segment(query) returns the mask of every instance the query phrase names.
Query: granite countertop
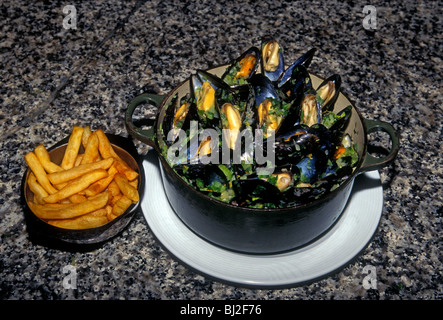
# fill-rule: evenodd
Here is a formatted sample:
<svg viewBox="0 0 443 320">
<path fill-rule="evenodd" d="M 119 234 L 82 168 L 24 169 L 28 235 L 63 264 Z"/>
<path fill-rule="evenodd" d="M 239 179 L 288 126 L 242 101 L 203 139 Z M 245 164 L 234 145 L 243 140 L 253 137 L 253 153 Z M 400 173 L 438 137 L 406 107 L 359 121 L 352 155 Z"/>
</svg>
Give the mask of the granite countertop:
<svg viewBox="0 0 443 320">
<path fill-rule="evenodd" d="M 442 87 L 442 9 L 440 1 L 374 1 L 370 3 L 376 10 L 376 28 L 363 9 L 367 2 L 317 1 L 188 1 L 70 1 L 76 10 L 76 21 L 69 20 L 63 9 L 69 2 L 53 1 L 32 2 L 20 0 L 0 2 L 0 77 L 0 299 L 9 299 L 279 299 L 442 299 L 441 221 L 442 213 Z M 50 146 L 69 134 L 74 125 L 90 126 L 110 133 L 127 136 L 124 121 L 124 112 L 129 101 L 142 92 L 165 94 L 195 71 L 226 63 L 260 40 L 266 34 L 275 35 L 283 46 L 288 57 L 297 57 L 313 46 L 319 49 L 309 69 L 323 77 L 337 72 L 343 79 L 343 90 L 354 102 L 365 118 L 389 122 L 400 134 L 401 148 L 395 162 L 379 171 L 383 188 L 384 204 L 379 226 L 368 246 L 355 258 L 335 273 L 307 284 L 283 289 L 256 289 L 226 284 L 189 269 L 171 257 L 155 239 L 141 211 L 119 236 L 88 252 L 63 250 L 32 242 L 28 235 L 20 200 L 20 183 L 25 170 L 24 155 L 40 143 Z M 75 289 L 65 289 L 63 267 L 73 265 L 77 273 L 77 284 Z M 376 287 L 364 287 L 365 266 L 373 266 L 376 273 Z M 149 154 L 149 147 L 135 140 L 139 155 Z"/>
</svg>

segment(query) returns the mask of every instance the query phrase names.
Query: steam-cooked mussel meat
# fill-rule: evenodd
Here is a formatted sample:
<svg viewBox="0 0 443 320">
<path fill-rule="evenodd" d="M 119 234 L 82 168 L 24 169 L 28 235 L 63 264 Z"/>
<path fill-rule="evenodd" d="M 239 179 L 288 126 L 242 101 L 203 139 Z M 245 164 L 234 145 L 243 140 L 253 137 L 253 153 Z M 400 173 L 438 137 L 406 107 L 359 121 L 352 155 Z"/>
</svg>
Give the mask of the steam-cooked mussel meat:
<svg viewBox="0 0 443 320">
<path fill-rule="evenodd" d="M 263 135 L 266 136 L 275 134 L 278 130 L 282 122 L 289 112 L 292 104 L 281 99 L 278 91 L 269 79 L 261 74 L 256 74 L 249 80 L 255 94 L 255 108 L 257 124 L 257 128 L 263 130 Z"/>
<path fill-rule="evenodd" d="M 260 65 L 260 50 L 256 47 L 252 47 L 244 52 L 241 56 L 236 59 L 228 66 L 221 79 L 226 82 L 229 86 L 234 87 L 248 84 L 248 79 L 255 74 L 257 70 Z"/>
<path fill-rule="evenodd" d="M 179 100 L 177 95 L 173 99 L 168 107 L 163 125 L 163 130 L 165 133 L 166 142 L 169 146 L 176 141 L 180 132 L 185 131 L 190 129 L 190 123 L 192 119 L 196 119 L 196 107 L 189 93 L 188 93 Z"/>
<path fill-rule="evenodd" d="M 316 91 L 318 101 L 321 106 L 323 112 L 325 111 L 329 111 L 333 110 L 334 105 L 338 97 L 341 84 L 341 77 L 336 74 L 331 76 L 322 82 L 318 87 Z"/>
<path fill-rule="evenodd" d="M 239 135 L 242 125 L 243 119 L 238 107 L 230 103 L 224 103 L 220 109 L 221 119 L 223 131 L 223 135 L 226 140 L 228 144 L 230 149 L 234 149 L 238 148 L 237 143 Z"/>
<path fill-rule="evenodd" d="M 270 38 L 266 38 L 262 40 L 261 49 L 261 59 L 262 71 L 265 76 L 274 82 L 278 80 L 284 71 L 285 67 L 283 49 L 275 39 Z"/>
<path fill-rule="evenodd" d="M 220 79 L 213 75 L 198 69 L 197 73 L 192 75 L 190 83 L 191 87 L 191 92 L 196 103 L 199 120 L 204 128 L 212 127 L 213 128 L 220 128 L 220 118 L 216 96 L 216 91 L 220 88 L 228 90 L 229 86 Z"/>
</svg>

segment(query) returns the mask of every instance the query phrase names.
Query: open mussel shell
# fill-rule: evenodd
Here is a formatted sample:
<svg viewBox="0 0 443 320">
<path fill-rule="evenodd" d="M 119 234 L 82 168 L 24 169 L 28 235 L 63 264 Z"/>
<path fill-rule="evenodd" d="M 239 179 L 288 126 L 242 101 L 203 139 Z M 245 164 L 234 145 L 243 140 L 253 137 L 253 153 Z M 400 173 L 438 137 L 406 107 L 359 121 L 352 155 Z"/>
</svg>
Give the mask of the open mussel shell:
<svg viewBox="0 0 443 320">
<path fill-rule="evenodd" d="M 262 74 L 257 74 L 250 78 L 250 82 L 251 86 L 254 92 L 256 120 L 256 127 L 263 130 L 264 137 L 268 135 L 268 130 L 274 130 L 275 133 L 279 128 L 283 120 L 286 115 L 281 112 L 277 112 L 277 108 L 280 108 L 282 102 L 278 92 L 270 79 Z"/>
<path fill-rule="evenodd" d="M 340 111 L 336 114 L 334 114 L 329 112 L 325 112 L 323 116 L 322 122 L 328 129 L 330 139 L 332 143 L 338 145 L 344 134 L 345 130 L 349 123 L 352 112 L 352 106 L 350 105 Z M 329 116 L 333 116 L 334 120 L 329 120 Z"/>
<path fill-rule="evenodd" d="M 341 86 L 341 78 L 339 74 L 334 74 L 326 79 L 320 84 L 316 90 L 317 94 L 317 98 L 320 104 L 323 111 L 332 111 L 335 103 L 339 95 Z"/>
<path fill-rule="evenodd" d="M 307 92 L 311 91 L 313 94 L 312 82 L 309 74 L 306 69 L 303 65 L 299 65 L 292 69 L 292 75 L 291 80 L 286 82 L 283 86 L 279 88 L 280 96 L 282 96 L 285 101 L 290 101 L 292 104 L 287 115 L 283 120 L 280 127 L 279 132 L 286 133 L 290 132 L 301 123 L 302 119 L 302 102 Z"/>
<path fill-rule="evenodd" d="M 268 170 L 259 171 L 240 177 L 233 181 L 233 189 L 236 193 L 236 197 L 234 201 L 236 201 L 237 205 L 244 206 L 244 205 L 253 206 L 260 203 L 262 206 L 264 201 L 265 203 L 277 205 L 282 201 L 284 193 L 295 185 L 296 179 L 299 174 L 299 170 L 296 166 L 289 165 L 277 167 L 272 167 L 268 174 L 259 174 Z M 257 198 L 261 198 L 261 202 L 257 202 Z"/>
<path fill-rule="evenodd" d="M 174 136 L 173 141 L 169 141 L 171 140 L 166 138 L 168 138 L 168 134 L 174 127 L 174 119 L 176 111 L 178 108 L 178 97 L 176 94 L 172 99 L 168 106 L 166 111 L 165 116 L 163 123 L 163 127 L 164 137 L 167 142 L 168 146 L 173 142 L 175 141 L 175 137 Z"/>
<path fill-rule="evenodd" d="M 220 116 L 218 110 L 216 95 L 216 91 L 220 89 L 226 90 L 230 90 L 230 88 L 226 83 L 216 76 L 207 72 L 199 69 L 195 74 L 191 75 L 190 88 L 192 96 L 195 101 L 197 109 L 198 119 L 204 128 L 212 127 L 213 128 L 220 128 Z"/>
<path fill-rule="evenodd" d="M 217 195 L 221 201 L 230 202 L 235 195 L 234 191 L 231 187 L 231 181 L 235 180 L 235 176 L 233 174 L 229 164 L 203 164 L 200 163 L 196 164 L 176 166 L 175 171 L 187 179 L 192 185 L 196 189 L 205 194 Z"/>
<path fill-rule="evenodd" d="M 174 168 L 184 165 L 193 164 L 207 164 L 219 161 L 221 152 L 220 149 L 219 137 L 221 131 L 217 128 L 203 128 L 200 126 L 198 121 L 192 120 L 191 119 L 189 131 L 179 130 L 178 140 L 168 148 L 166 156 L 168 162 L 171 167 Z"/>
<path fill-rule="evenodd" d="M 292 164 L 297 164 L 304 158 L 309 155 L 320 151 L 326 155 L 330 155 L 333 151 L 334 145 L 331 143 L 329 130 L 321 124 L 317 124 L 310 127 L 304 124 L 300 124 L 291 131 L 283 134 L 278 134 L 275 138 L 272 146 L 275 157 L 275 164 L 278 166 L 282 166 Z M 267 148 L 268 144 L 266 141 L 264 144 L 264 152 L 268 152 Z"/>
<path fill-rule="evenodd" d="M 225 72 L 221 77 L 222 80 L 227 83 L 230 87 L 234 88 L 240 86 L 249 84 L 247 80 L 255 74 L 259 68 L 261 59 L 260 54 L 260 50 L 256 47 L 251 47 L 237 58 L 231 62 L 230 66 L 227 67 Z"/>
<path fill-rule="evenodd" d="M 271 38 L 263 38 L 261 46 L 261 69 L 263 74 L 273 82 L 276 82 L 284 71 L 285 70 L 285 66 L 283 49 L 280 45 L 275 39 Z"/>
<path fill-rule="evenodd" d="M 233 188 L 235 192 L 236 196 L 233 201 L 239 206 L 253 206 L 259 203 L 273 203 L 277 204 L 280 200 L 281 191 L 273 184 L 255 175 L 254 176 L 248 177 L 244 179 L 238 179 L 233 182 Z"/>
<path fill-rule="evenodd" d="M 298 79 L 298 77 L 294 72 L 294 68 L 296 68 L 302 66 L 306 69 L 308 69 L 311 62 L 315 54 L 317 48 L 313 48 L 309 50 L 294 62 L 283 72 L 278 80 L 278 87 L 280 88 L 284 86 L 287 82 L 291 80 Z"/>
<path fill-rule="evenodd" d="M 262 74 L 255 74 L 249 81 L 249 82 L 254 92 L 255 103 L 257 108 L 265 99 L 279 99 L 279 93 L 276 89 L 271 80 Z"/>
<path fill-rule="evenodd" d="M 190 129 L 190 122 L 197 119 L 196 106 L 194 102 L 189 93 L 188 93 L 179 100 L 177 96 L 174 97 L 168 107 L 163 124 L 163 131 L 165 135 L 165 140 L 168 146 L 170 146 L 177 141 L 177 140 L 182 129 L 184 131 Z"/>
<path fill-rule="evenodd" d="M 281 92 L 284 99 L 289 100 L 294 100 L 299 99 L 299 103 L 302 95 L 306 90 L 306 88 L 312 87 L 312 82 L 311 84 L 310 76 L 307 70 L 302 64 L 291 69 L 291 74 L 287 81 L 279 83 L 277 87 L 280 92 Z"/>
<path fill-rule="evenodd" d="M 305 183 L 311 184 L 315 182 L 320 178 L 322 173 L 324 172 L 328 162 L 328 157 L 325 153 L 320 150 L 316 150 L 315 152 L 311 153 L 306 156 L 296 164 L 300 171 L 300 182 Z"/>
<path fill-rule="evenodd" d="M 292 77 L 278 90 L 285 101 L 292 101 L 292 105 L 287 115 L 283 121 L 280 129 L 284 132 L 290 132 L 292 128 L 300 123 L 310 126 L 314 124 L 322 122 L 323 112 L 321 102 L 317 96 L 317 92 L 313 87 L 311 78 L 304 65 L 300 65 L 293 68 L 292 73 Z"/>
<path fill-rule="evenodd" d="M 226 184 L 229 180 L 230 177 L 221 169 L 221 165 L 213 164 L 206 164 L 198 163 L 196 164 L 187 164 L 176 166 L 175 170 L 191 181 L 197 181 L 198 179 L 199 186 L 196 186 L 200 189 L 206 189 L 215 182 L 218 182 L 222 184 Z"/>
</svg>

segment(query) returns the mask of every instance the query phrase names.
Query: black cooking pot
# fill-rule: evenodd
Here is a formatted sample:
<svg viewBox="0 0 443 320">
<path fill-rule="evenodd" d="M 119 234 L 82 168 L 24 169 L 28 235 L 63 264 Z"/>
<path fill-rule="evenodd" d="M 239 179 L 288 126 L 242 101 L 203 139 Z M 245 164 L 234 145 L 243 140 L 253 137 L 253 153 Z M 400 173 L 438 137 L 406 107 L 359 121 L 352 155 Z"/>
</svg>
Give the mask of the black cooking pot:
<svg viewBox="0 0 443 320">
<path fill-rule="evenodd" d="M 171 206 L 183 223 L 199 236 L 214 244 L 233 251 L 255 254 L 268 254 L 287 251 L 306 245 L 323 235 L 340 217 L 348 200 L 356 175 L 367 171 L 376 170 L 386 166 L 394 160 L 399 150 L 399 138 L 393 127 L 388 123 L 364 119 L 353 105 L 350 121 L 346 131 L 356 144 L 360 160 L 354 172 L 340 187 L 316 200 L 301 206 L 278 209 L 260 209 L 239 207 L 228 204 L 203 194 L 187 184 L 168 164 L 161 151 L 165 146 L 162 136 L 161 126 L 168 106 L 174 96 L 178 95 L 179 99 L 189 92 L 189 80 L 186 80 L 165 96 L 146 93 L 136 97 L 128 105 L 125 122 L 129 133 L 135 138 L 151 146 L 158 153 L 164 189 Z M 382 158 L 377 158 L 367 153 L 368 134 L 377 131 L 388 132 L 392 143 L 389 154 Z M 136 108 L 143 104 L 150 104 L 158 109 L 152 128 L 144 129 L 134 124 L 133 115 Z M 341 92 L 333 110 L 337 112 L 352 104 Z M 228 65 L 208 70 L 209 73 L 221 76 Z M 311 74 L 313 86 L 317 87 L 323 80 Z"/>
</svg>

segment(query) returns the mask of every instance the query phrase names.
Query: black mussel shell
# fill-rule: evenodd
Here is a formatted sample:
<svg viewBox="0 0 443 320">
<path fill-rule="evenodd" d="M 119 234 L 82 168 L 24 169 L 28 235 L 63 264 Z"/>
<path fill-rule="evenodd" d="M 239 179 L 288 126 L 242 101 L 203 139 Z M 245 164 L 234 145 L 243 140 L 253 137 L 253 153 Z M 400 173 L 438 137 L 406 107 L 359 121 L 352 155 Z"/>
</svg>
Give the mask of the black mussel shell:
<svg viewBox="0 0 443 320">
<path fill-rule="evenodd" d="M 269 129 L 273 129 L 277 132 L 283 121 L 285 116 L 282 109 L 282 103 L 286 103 L 281 99 L 278 91 L 270 80 L 262 74 L 256 74 L 249 80 L 255 96 L 255 105 L 254 109 L 256 120 L 256 128 L 264 130 L 264 135 L 266 136 Z M 277 108 L 281 111 L 278 111 L 274 108 Z M 265 104 L 265 100 L 267 100 Z"/>
<path fill-rule="evenodd" d="M 277 205 L 280 201 L 281 193 L 279 189 L 274 185 L 256 176 L 254 177 L 250 177 L 246 179 L 238 179 L 233 182 L 233 188 L 236 194 L 236 196 L 233 201 L 236 204 L 240 206 L 253 206 L 256 204 L 271 203 Z"/>
<path fill-rule="evenodd" d="M 261 46 L 261 69 L 263 74 L 269 79 L 273 82 L 279 81 L 278 80 L 285 69 L 284 56 L 283 49 L 280 45 L 275 39 L 271 38 L 263 38 Z"/>
<path fill-rule="evenodd" d="M 184 177 L 188 179 L 188 181 L 192 181 L 194 187 L 198 189 L 202 190 L 211 191 L 207 189 L 214 183 L 218 183 L 222 185 L 226 185 L 230 179 L 222 169 L 220 164 L 206 164 L 198 163 L 196 164 L 185 164 L 177 165 L 174 169 L 177 173 Z M 199 181 L 200 185 L 195 182 Z"/>
<path fill-rule="evenodd" d="M 299 124 L 290 132 L 283 134 L 281 134 L 276 137 L 274 142 L 275 162 L 277 166 L 283 165 L 289 163 L 295 164 L 300 162 L 305 157 L 310 154 L 320 152 L 326 155 L 330 155 L 333 151 L 334 146 L 331 143 L 329 136 L 329 131 L 322 124 L 317 124 L 310 127 L 303 124 Z M 268 143 L 264 143 L 265 152 L 267 152 L 266 147 Z"/>
<path fill-rule="evenodd" d="M 198 118 L 195 104 L 189 93 L 186 96 L 182 97 L 179 102 L 177 95 L 174 97 L 167 109 L 165 114 L 165 118 L 163 122 L 163 131 L 165 139 L 164 139 L 167 145 L 170 146 L 177 141 L 181 129 L 185 132 L 190 129 L 190 124 L 192 120 L 197 120 Z"/>
<path fill-rule="evenodd" d="M 164 135 L 164 139 L 168 145 L 172 144 L 175 140 L 175 138 L 171 141 L 167 139 L 168 137 L 168 133 L 173 129 L 174 117 L 176 111 L 178 107 L 178 103 L 179 103 L 177 94 L 172 99 L 166 110 L 164 120 L 162 126 L 163 131 Z"/>
<path fill-rule="evenodd" d="M 310 202 L 315 200 L 323 194 L 329 190 L 327 186 L 323 185 L 320 185 L 314 188 L 303 184 L 298 186 L 295 186 L 284 192 L 282 196 L 282 202 L 289 206 L 293 206 L 302 205 Z"/>
<path fill-rule="evenodd" d="M 235 88 L 236 87 L 246 85 L 249 83 L 246 81 L 256 73 L 261 62 L 260 63 L 261 58 L 260 51 L 257 47 L 251 47 L 240 56 L 231 62 L 230 66 L 228 66 L 221 78 L 225 82 L 230 86 Z"/>
<path fill-rule="evenodd" d="M 278 86 L 278 89 L 286 100 L 299 100 L 303 94 L 307 89 L 307 88 L 312 87 L 310 76 L 306 68 L 302 65 L 295 67 L 291 69 L 291 77 L 285 83 Z"/>
<path fill-rule="evenodd" d="M 333 144 L 339 145 L 346 129 L 349 123 L 352 112 L 352 107 L 353 106 L 349 105 L 336 114 L 337 120 L 330 126 L 328 130 L 330 134 L 330 139 Z"/>
<path fill-rule="evenodd" d="M 300 124 L 302 116 L 301 104 L 305 96 L 306 92 L 312 91 L 312 85 L 310 76 L 306 69 L 303 65 L 301 65 L 296 67 L 292 69 L 293 75 L 291 80 L 286 82 L 285 85 L 280 88 L 279 89 L 283 96 L 285 101 L 291 101 L 292 104 L 288 114 L 283 120 L 281 125 L 279 131 L 283 133 L 290 132 L 297 126 Z"/>
<path fill-rule="evenodd" d="M 323 112 L 328 111 L 332 111 L 335 103 L 339 95 L 341 86 L 341 78 L 339 74 L 334 74 L 323 81 L 318 87 L 316 91 L 317 93 L 317 97 L 322 108 Z"/>
<path fill-rule="evenodd" d="M 304 54 L 293 63 L 283 72 L 278 80 L 278 87 L 280 88 L 284 86 L 289 80 L 294 80 L 294 76 L 297 78 L 296 74 L 294 74 L 294 68 L 302 66 L 306 69 L 308 69 L 311 62 L 315 54 L 316 50 L 316 48 L 312 48 Z"/>
<path fill-rule="evenodd" d="M 197 106 L 197 112 L 200 123 L 204 128 L 220 128 L 220 116 L 218 110 L 217 100 L 215 97 L 215 92 L 220 89 L 229 90 L 231 89 L 226 83 L 216 76 L 207 72 L 202 70 L 198 70 L 197 73 L 192 75 L 190 80 L 190 89 Z M 203 107 L 205 105 L 203 102 L 206 96 L 210 94 L 212 102 L 209 106 Z M 210 86 L 206 86 L 208 82 Z"/>
<path fill-rule="evenodd" d="M 280 99 L 279 93 L 273 84 L 270 79 L 262 74 L 255 74 L 249 81 L 250 84 L 254 92 L 255 102 L 257 108 L 265 99 L 269 98 L 274 99 Z"/>
<path fill-rule="evenodd" d="M 300 182 L 307 183 L 311 184 L 315 182 L 320 178 L 326 167 L 328 162 L 328 158 L 324 152 L 320 151 L 315 151 L 317 152 L 309 154 L 296 164 L 300 171 Z"/>
</svg>

